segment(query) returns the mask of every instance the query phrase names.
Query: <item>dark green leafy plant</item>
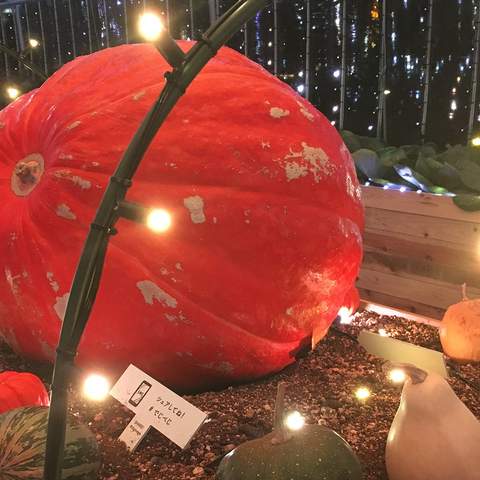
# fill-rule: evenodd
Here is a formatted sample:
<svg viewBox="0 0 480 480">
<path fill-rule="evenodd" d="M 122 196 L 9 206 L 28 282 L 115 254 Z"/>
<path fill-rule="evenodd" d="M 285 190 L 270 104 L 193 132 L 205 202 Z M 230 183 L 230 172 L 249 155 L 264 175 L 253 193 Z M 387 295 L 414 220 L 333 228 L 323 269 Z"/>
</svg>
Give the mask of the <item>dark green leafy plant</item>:
<svg viewBox="0 0 480 480">
<path fill-rule="evenodd" d="M 386 146 L 378 139 L 354 134 L 349 131 L 342 131 L 341 135 L 350 151 L 354 160 L 358 176 L 361 181 L 386 188 L 406 190 L 418 190 L 428 193 L 440 194 L 452 196 L 455 204 L 464 210 L 471 211 L 480 210 L 480 148 L 462 145 L 448 146 L 442 150 L 435 144 L 430 142 L 422 145 Z"/>
</svg>

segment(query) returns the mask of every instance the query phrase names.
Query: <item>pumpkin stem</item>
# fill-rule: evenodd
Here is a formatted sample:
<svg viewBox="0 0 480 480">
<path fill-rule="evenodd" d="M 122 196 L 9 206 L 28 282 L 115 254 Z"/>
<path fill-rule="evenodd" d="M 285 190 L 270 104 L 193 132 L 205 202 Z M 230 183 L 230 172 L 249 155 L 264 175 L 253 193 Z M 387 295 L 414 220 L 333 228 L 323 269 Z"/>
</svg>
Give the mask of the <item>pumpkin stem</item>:
<svg viewBox="0 0 480 480">
<path fill-rule="evenodd" d="M 277 392 L 275 404 L 274 417 L 274 428 L 273 426 L 274 435 L 272 439 L 272 444 L 279 444 L 284 443 L 289 440 L 291 436 L 285 427 L 284 422 L 284 416 L 285 402 L 284 402 L 286 387 L 286 382 L 279 382 L 277 388 Z"/>
<path fill-rule="evenodd" d="M 462 285 L 462 299 L 463 301 L 467 301 L 470 299 L 467 297 L 466 288 L 467 290 L 467 285 L 468 284 L 464 283 Z"/>
<path fill-rule="evenodd" d="M 39 154 L 30 154 L 16 164 L 11 177 L 11 188 L 14 193 L 19 196 L 26 196 L 35 188 L 43 174 L 44 168 L 44 162 L 43 157 Z"/>
</svg>

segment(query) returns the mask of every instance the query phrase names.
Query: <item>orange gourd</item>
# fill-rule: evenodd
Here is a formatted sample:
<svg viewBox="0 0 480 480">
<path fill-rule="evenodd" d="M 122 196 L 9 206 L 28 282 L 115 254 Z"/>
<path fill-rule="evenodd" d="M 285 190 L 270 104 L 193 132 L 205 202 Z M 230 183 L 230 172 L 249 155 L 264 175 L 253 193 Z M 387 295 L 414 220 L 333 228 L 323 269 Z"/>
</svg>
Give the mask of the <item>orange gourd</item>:
<svg viewBox="0 0 480 480">
<path fill-rule="evenodd" d="M 456 360 L 465 361 L 480 361 L 480 299 L 471 300 L 466 297 L 466 286 L 463 284 L 463 297 L 462 301 L 449 307 L 444 316 L 440 328 L 440 338 L 443 349 L 446 355 Z"/>
</svg>

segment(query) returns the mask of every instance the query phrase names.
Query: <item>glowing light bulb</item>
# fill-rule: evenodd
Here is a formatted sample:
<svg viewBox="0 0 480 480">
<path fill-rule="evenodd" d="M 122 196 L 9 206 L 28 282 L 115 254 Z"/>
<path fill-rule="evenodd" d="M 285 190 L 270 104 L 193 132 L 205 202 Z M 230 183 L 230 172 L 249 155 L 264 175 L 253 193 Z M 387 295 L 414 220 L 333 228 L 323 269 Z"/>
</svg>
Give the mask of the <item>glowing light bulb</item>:
<svg viewBox="0 0 480 480">
<path fill-rule="evenodd" d="M 340 70 L 336 69 L 338 70 L 335 70 L 333 73 L 333 77 L 335 78 L 339 78 L 340 76 L 340 72 L 341 74 Z"/>
<path fill-rule="evenodd" d="M 29 40 L 29 44 L 31 48 L 37 48 L 40 44 L 41 43 L 37 40 L 33 38 L 32 38 L 30 39 Z"/>
<path fill-rule="evenodd" d="M 163 209 L 153 209 L 148 215 L 146 221 L 147 226 L 154 232 L 159 233 L 167 231 L 171 226 L 172 221 L 171 216 L 169 212 Z"/>
<path fill-rule="evenodd" d="M 138 26 L 139 30 L 141 34 L 145 40 L 153 42 L 157 40 L 160 36 L 164 28 L 163 22 L 159 16 L 153 13 L 145 13 L 140 16 Z"/>
<path fill-rule="evenodd" d="M 392 369 L 388 374 L 388 378 L 394 383 L 403 383 L 406 379 L 406 375 L 404 371 L 402 369 L 396 368 L 397 369 Z"/>
<path fill-rule="evenodd" d="M 304 426 L 305 422 L 305 420 L 303 416 L 297 411 L 293 411 L 287 415 L 284 421 L 286 427 L 291 430 L 299 430 Z"/>
<path fill-rule="evenodd" d="M 388 95 L 391 94 L 391 90 L 387 89 L 384 90 L 384 95 Z"/>
<path fill-rule="evenodd" d="M 15 87 L 11 86 L 9 87 L 7 87 L 6 90 L 7 95 L 11 100 L 15 100 L 20 94 L 21 93 L 19 89 Z"/>
<path fill-rule="evenodd" d="M 360 387 L 356 389 L 355 394 L 356 398 L 361 401 L 363 401 L 370 397 L 372 395 L 371 394 L 370 390 L 366 387 Z"/>
<path fill-rule="evenodd" d="M 337 112 L 339 108 L 339 107 L 338 105 L 334 105 L 332 109 L 333 112 Z"/>
<path fill-rule="evenodd" d="M 101 401 L 105 400 L 109 393 L 110 389 L 110 384 L 106 377 L 98 374 L 90 374 L 85 380 L 83 386 L 83 392 L 84 396 L 90 400 L 97 401 Z"/>
<path fill-rule="evenodd" d="M 351 311 L 348 307 L 342 306 L 336 315 L 340 317 L 340 323 L 343 324 L 350 324 L 352 321 L 352 316 Z"/>
<path fill-rule="evenodd" d="M 476 136 L 478 137 L 474 137 L 471 141 L 471 144 L 476 147 L 480 146 L 480 136 Z"/>
</svg>

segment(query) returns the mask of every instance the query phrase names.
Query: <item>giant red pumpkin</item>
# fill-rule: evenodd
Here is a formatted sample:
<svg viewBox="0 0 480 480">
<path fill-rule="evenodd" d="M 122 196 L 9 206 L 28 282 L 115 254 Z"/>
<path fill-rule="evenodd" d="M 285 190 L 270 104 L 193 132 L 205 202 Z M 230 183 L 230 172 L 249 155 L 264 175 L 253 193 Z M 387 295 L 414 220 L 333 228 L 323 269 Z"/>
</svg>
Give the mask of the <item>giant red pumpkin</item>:
<svg viewBox="0 0 480 480">
<path fill-rule="evenodd" d="M 49 406 L 49 397 L 45 387 L 41 380 L 36 376 L 30 373 L 9 371 L 0 372 L 0 414 L 10 410 L 25 406 Z"/>
<path fill-rule="evenodd" d="M 169 232 L 158 236 L 141 225 L 122 220 L 117 225 L 120 233 L 111 239 L 99 293 L 79 350 L 78 364 L 118 371 L 133 363 L 175 388 L 194 389 L 258 377 L 286 366 L 315 331 L 324 333 L 351 292 L 360 266 L 363 214 L 359 188 L 350 154 L 330 122 L 290 88 L 255 63 L 224 47 L 197 77 L 173 111 L 144 158 L 127 199 L 147 205 L 167 208 L 174 221 Z M 126 45 L 79 58 L 63 67 L 38 90 L 22 96 L 0 113 L 0 330 L 10 345 L 30 358 L 52 360 L 74 272 L 90 224 L 109 178 L 140 123 L 164 85 L 163 75 L 169 67 L 152 45 Z"/>
</svg>

